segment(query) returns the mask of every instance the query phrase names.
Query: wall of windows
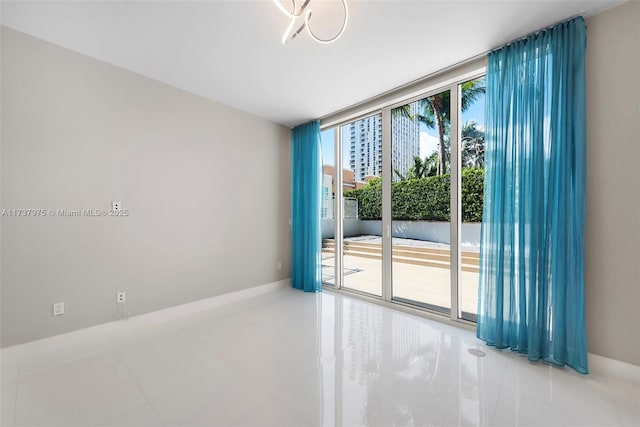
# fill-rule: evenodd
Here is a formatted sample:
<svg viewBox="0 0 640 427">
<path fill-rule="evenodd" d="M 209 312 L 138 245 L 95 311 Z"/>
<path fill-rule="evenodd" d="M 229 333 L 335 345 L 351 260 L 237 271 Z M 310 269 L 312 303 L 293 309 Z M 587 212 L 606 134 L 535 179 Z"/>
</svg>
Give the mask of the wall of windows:
<svg viewBox="0 0 640 427">
<path fill-rule="evenodd" d="M 323 211 L 323 259 L 323 281 L 327 285 L 410 307 L 421 309 L 447 316 L 456 321 L 476 321 L 480 227 L 482 215 L 484 151 L 484 67 L 476 67 L 458 76 L 444 75 L 412 88 L 412 94 L 401 99 L 407 88 L 368 104 L 369 114 L 358 114 L 356 109 L 342 114 L 358 117 L 341 120 L 335 117 L 323 121 L 323 154 L 327 153 L 325 164 L 334 175 L 325 172 L 326 200 L 333 200 L 331 217 Z M 378 108 L 370 108 L 373 103 L 379 102 Z"/>
</svg>

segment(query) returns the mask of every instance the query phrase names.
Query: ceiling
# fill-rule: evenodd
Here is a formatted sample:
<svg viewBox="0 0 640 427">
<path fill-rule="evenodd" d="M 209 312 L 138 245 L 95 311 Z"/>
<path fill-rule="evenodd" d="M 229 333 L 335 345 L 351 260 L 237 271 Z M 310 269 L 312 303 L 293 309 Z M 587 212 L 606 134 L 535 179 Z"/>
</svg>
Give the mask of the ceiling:
<svg viewBox="0 0 640 427">
<path fill-rule="evenodd" d="M 60 1 L 2 0 L 1 19 L 3 25 L 188 91 L 288 126 L 324 116 L 484 52 L 566 18 L 580 14 L 590 16 L 623 2 L 618 0 L 564 1 L 560 0 L 446 1 L 349 1 L 349 22 L 345 34 L 335 43 L 323 45 L 314 42 L 304 33 L 287 45 L 281 44 L 281 37 L 289 21 L 270 0 L 247 1 Z M 315 0 L 311 3 L 318 32 L 327 31 L 340 25 L 340 2 Z"/>
</svg>

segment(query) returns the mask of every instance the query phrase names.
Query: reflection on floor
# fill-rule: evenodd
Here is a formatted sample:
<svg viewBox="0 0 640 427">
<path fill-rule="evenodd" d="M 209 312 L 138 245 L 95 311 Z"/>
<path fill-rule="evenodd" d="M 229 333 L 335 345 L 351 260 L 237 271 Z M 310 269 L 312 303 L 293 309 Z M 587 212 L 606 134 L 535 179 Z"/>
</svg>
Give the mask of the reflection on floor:
<svg viewBox="0 0 640 427">
<path fill-rule="evenodd" d="M 471 332 L 331 292 L 316 294 L 285 289 L 230 305 L 180 317 L 157 313 L 79 331 L 2 350 L 2 425 L 271 425 L 275 426 L 332 425 L 507 425 L 637 425 L 640 421 L 639 405 L 640 386 L 595 372 L 585 377 L 570 370 L 529 363 L 518 355 L 485 347 Z M 487 354 L 483 358 L 469 353 L 476 348 Z"/>
<path fill-rule="evenodd" d="M 325 258 L 323 258 L 322 271 L 322 280 L 323 284 L 328 285 L 335 285 L 335 278 L 334 274 L 335 270 L 334 266 L 333 257 L 332 260 L 325 263 Z M 356 273 L 363 271 L 359 268 L 351 269 L 347 268 L 343 268 L 343 275 L 345 276 Z"/>
</svg>

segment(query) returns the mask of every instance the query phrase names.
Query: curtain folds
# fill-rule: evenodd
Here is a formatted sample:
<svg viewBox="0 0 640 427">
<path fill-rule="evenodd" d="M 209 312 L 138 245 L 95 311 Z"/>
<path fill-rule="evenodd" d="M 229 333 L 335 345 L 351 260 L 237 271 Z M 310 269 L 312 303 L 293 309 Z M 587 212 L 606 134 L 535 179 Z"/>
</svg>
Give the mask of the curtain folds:
<svg viewBox="0 0 640 427">
<path fill-rule="evenodd" d="M 570 366 L 582 373 L 588 373 L 584 295 L 584 247 L 586 159 L 585 53 L 586 39 L 584 19 L 578 17 L 515 42 L 489 54 L 487 70 L 485 180 L 485 189 L 481 244 L 477 336 L 490 345 L 527 354 L 529 359 Z"/>
<path fill-rule="evenodd" d="M 291 248 L 292 254 L 291 277 L 292 287 L 307 292 L 321 292 L 321 204 L 322 170 L 321 143 L 320 128 L 318 120 L 293 128 L 292 135 L 291 160 L 292 164 L 292 241 Z"/>
</svg>

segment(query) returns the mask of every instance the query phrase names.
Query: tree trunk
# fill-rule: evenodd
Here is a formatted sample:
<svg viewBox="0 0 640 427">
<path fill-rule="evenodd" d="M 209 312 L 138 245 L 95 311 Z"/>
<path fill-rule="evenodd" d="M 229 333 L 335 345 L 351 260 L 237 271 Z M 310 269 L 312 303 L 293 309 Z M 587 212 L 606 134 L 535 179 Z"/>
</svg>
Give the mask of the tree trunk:
<svg viewBox="0 0 640 427">
<path fill-rule="evenodd" d="M 436 119 L 439 137 L 439 148 L 438 165 L 438 169 L 437 174 L 440 175 L 446 173 L 445 166 L 445 155 L 446 153 L 444 139 L 445 135 L 445 126 L 444 119 L 442 116 L 442 98 L 437 95 L 432 98 L 432 106 L 434 111 L 434 115 Z"/>
</svg>

